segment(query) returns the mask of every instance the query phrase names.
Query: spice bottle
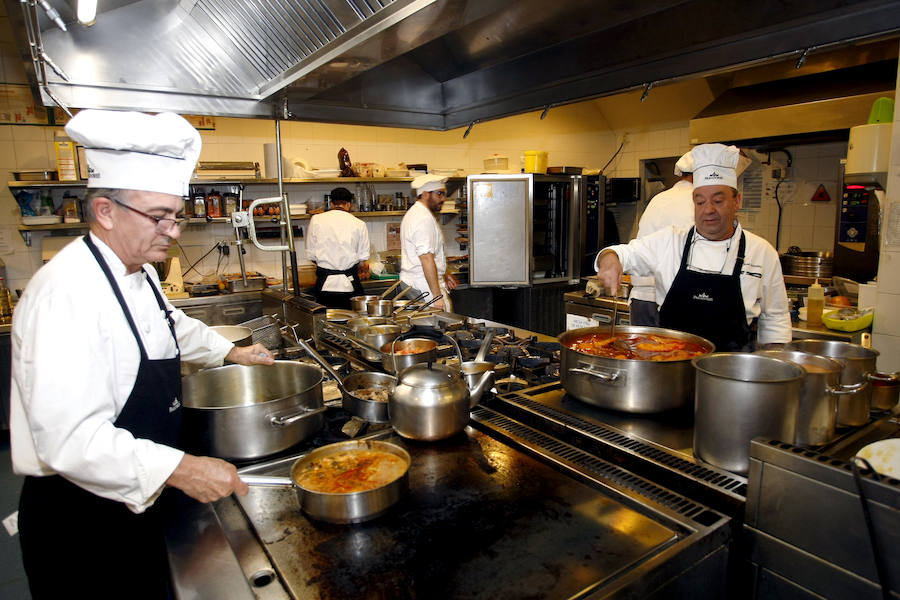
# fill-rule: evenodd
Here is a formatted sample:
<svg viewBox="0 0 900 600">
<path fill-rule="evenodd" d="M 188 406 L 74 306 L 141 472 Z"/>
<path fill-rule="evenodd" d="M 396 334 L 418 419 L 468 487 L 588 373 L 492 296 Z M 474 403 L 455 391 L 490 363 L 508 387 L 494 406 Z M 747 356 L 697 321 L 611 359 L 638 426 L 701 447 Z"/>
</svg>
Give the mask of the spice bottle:
<svg viewBox="0 0 900 600">
<path fill-rule="evenodd" d="M 809 286 L 807 300 L 807 325 L 822 325 L 822 316 L 824 308 L 824 288 L 818 282 L 817 278 L 813 285 Z"/>
</svg>

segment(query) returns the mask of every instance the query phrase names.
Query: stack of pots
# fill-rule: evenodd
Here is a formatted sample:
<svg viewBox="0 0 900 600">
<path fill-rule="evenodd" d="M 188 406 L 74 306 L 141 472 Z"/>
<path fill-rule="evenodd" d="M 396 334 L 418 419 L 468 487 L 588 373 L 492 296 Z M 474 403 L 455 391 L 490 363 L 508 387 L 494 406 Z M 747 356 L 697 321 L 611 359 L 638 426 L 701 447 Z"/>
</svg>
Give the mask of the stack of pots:
<svg viewBox="0 0 900 600">
<path fill-rule="evenodd" d="M 834 438 L 837 424 L 837 410 L 840 397 L 858 392 L 865 383 L 845 386 L 840 383 L 843 365 L 835 359 L 795 350 L 764 350 L 755 353 L 788 361 L 801 366 L 805 372 L 800 399 L 797 423 L 797 429 L 794 443 L 803 446 L 819 446 L 827 443 Z"/>
<path fill-rule="evenodd" d="M 843 365 L 840 382 L 844 386 L 855 386 L 855 392 L 838 396 L 837 427 L 861 426 L 868 423 L 871 409 L 872 388 L 869 382 L 870 376 L 875 373 L 875 363 L 879 354 L 877 350 L 846 342 L 808 339 L 810 340 L 794 340 L 785 347 L 789 350 L 794 350 L 835 359 Z"/>
</svg>

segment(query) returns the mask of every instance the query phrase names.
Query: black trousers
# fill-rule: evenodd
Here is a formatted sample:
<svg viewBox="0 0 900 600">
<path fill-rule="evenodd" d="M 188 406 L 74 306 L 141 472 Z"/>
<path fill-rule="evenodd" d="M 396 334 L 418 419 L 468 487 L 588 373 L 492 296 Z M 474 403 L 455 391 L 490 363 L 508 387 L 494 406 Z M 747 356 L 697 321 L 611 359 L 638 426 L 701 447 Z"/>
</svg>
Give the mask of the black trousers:
<svg viewBox="0 0 900 600">
<path fill-rule="evenodd" d="M 73 484 L 60 476 L 29 477 L 25 479 L 20 500 L 18 523 L 23 562 L 33 600 L 85 597 L 94 599 L 133 598 L 163 600 L 170 597 L 169 568 L 162 526 L 162 508 L 155 505 L 142 514 L 134 514 L 122 503 L 99 497 Z"/>
</svg>

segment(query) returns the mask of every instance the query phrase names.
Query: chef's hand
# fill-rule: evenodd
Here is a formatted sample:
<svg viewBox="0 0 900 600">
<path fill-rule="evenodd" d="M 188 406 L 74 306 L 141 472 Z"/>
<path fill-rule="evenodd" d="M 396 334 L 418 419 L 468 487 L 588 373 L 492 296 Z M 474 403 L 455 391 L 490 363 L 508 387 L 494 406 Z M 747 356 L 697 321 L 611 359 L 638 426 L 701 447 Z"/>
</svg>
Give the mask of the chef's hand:
<svg viewBox="0 0 900 600">
<path fill-rule="evenodd" d="M 446 286 L 448 290 L 455 290 L 458 286 L 458 282 L 456 278 L 451 274 L 447 273 L 444 277 Z"/>
<path fill-rule="evenodd" d="M 270 365 L 274 364 L 274 358 L 271 352 L 261 344 L 257 343 L 250 346 L 242 347 L 235 346 L 226 356 L 225 359 L 231 362 L 246 365 Z"/>
<path fill-rule="evenodd" d="M 616 253 L 612 251 L 602 251 L 597 260 L 598 271 L 597 276 L 598 282 L 605 288 L 613 291 L 618 290 L 621 280 L 623 272 L 621 263 Z"/>
<path fill-rule="evenodd" d="M 186 453 L 179 464 L 166 482 L 170 486 L 177 488 L 196 500 L 206 503 L 214 501 L 234 493 L 241 496 L 247 495 L 249 487 L 239 478 L 236 468 L 228 462 L 216 458 L 195 456 Z"/>
</svg>

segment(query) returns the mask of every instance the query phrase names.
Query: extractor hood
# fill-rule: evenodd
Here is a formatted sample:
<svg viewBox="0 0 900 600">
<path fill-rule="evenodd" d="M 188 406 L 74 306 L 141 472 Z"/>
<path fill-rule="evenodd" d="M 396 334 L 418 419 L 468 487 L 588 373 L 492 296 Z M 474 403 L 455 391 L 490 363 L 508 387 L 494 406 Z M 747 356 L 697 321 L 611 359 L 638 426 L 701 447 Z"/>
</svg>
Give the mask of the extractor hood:
<svg viewBox="0 0 900 600">
<path fill-rule="evenodd" d="M 93 26 L 78 25 L 74 17 L 74 0 L 6 0 L 7 11 L 39 102 L 49 106 L 54 100 L 73 108 L 98 107 L 384 125 L 444 130 L 490 119 L 633 89 L 648 89 L 665 82 L 808 55 L 863 40 L 887 37 L 900 31 L 900 1 L 818 0 L 739 2 L 716 0 L 646 0 L 628 3 L 617 0 L 177 0 L 103 0 Z M 65 32 L 46 16 L 44 3 L 59 13 Z"/>
</svg>

